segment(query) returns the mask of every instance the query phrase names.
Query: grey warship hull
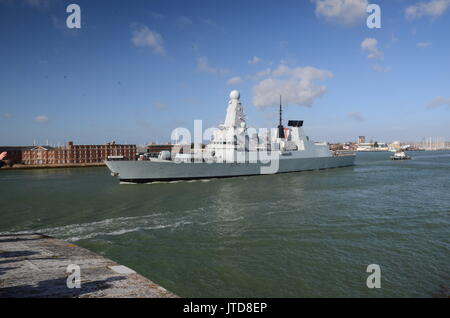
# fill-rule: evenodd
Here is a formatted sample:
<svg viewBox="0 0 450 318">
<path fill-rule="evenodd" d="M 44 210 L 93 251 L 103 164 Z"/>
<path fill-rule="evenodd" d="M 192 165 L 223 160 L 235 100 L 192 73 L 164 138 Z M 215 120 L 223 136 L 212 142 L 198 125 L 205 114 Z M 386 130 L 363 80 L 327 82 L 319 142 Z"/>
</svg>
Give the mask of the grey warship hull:
<svg viewBox="0 0 450 318">
<path fill-rule="evenodd" d="M 345 155 L 341 156 L 337 156 L 310 158 L 288 158 L 279 160 L 277 172 L 267 173 L 262 172 L 264 167 L 268 167 L 268 164 L 258 163 L 209 163 L 205 162 L 195 163 L 188 163 L 184 162 L 178 163 L 171 161 L 105 161 L 106 164 L 113 174 L 119 178 L 121 182 L 143 183 L 147 183 L 160 181 L 164 182 L 182 180 L 204 179 L 213 178 L 223 178 L 269 174 L 274 174 L 305 171 L 326 169 L 353 166 L 355 161 L 355 155 Z"/>
</svg>

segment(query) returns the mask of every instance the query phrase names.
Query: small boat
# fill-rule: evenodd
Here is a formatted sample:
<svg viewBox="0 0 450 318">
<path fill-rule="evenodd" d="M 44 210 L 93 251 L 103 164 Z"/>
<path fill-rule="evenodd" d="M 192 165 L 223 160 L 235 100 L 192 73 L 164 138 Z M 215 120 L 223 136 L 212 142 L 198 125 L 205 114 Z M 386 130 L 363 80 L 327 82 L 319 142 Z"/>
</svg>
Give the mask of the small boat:
<svg viewBox="0 0 450 318">
<path fill-rule="evenodd" d="M 411 158 L 410 156 L 406 155 L 404 151 L 397 151 L 397 152 L 393 154 L 395 155 L 390 156 L 390 159 L 393 160 L 410 160 Z"/>
</svg>

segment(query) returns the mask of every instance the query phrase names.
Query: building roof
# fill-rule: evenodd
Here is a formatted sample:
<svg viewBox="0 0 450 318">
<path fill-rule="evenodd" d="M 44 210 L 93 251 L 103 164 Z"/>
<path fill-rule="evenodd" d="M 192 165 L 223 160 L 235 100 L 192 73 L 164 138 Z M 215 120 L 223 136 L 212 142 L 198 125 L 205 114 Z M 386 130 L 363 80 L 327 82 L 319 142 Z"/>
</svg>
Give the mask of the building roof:
<svg viewBox="0 0 450 318">
<path fill-rule="evenodd" d="M 35 146 L 0 146 L 0 152 L 9 151 L 29 150 L 33 148 Z"/>
<path fill-rule="evenodd" d="M 28 150 L 34 151 L 39 150 L 46 150 L 46 151 L 55 149 L 54 147 L 48 146 L 33 146 L 35 147 L 30 147 L 32 148 Z"/>
</svg>

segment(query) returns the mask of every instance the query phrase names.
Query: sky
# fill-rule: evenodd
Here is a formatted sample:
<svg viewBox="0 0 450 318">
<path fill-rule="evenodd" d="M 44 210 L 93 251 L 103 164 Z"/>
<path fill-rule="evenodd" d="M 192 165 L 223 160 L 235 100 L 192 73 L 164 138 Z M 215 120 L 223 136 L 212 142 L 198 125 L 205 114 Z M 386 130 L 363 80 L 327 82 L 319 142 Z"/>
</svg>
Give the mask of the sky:
<svg viewBox="0 0 450 318">
<path fill-rule="evenodd" d="M 314 141 L 355 141 L 359 135 L 378 141 L 420 141 L 423 137 L 436 136 L 450 138 L 450 0 L 375 0 L 381 11 L 381 28 L 367 28 L 367 0 L 284 0 L 280 1 L 250 0 L 164 0 L 103 1 L 99 0 L 0 0 L 0 145 L 61 144 L 71 139 L 77 144 L 92 144 L 110 142 L 141 144 L 152 142 L 168 142 L 173 128 L 184 127 L 192 130 L 195 118 L 203 120 L 203 129 L 223 123 L 230 91 L 237 88 L 241 93 L 241 99 L 249 126 L 259 128 L 276 126 L 279 94 L 283 95 L 284 119 L 304 120 L 304 130 Z M 72 3 L 78 4 L 81 10 L 81 28 L 68 29 L 66 7 Z"/>
</svg>

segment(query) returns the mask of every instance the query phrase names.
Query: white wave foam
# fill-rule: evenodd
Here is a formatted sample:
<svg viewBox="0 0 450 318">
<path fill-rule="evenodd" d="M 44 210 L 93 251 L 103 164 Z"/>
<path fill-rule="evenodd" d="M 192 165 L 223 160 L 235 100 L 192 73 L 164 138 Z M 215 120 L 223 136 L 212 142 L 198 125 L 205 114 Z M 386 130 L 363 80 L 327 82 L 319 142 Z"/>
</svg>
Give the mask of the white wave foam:
<svg viewBox="0 0 450 318">
<path fill-rule="evenodd" d="M 83 239 L 90 239 L 101 236 L 115 236 L 137 231 L 142 230 L 155 230 L 167 228 L 176 228 L 182 225 L 186 225 L 192 223 L 183 219 L 174 222 L 170 222 L 165 221 L 161 213 L 140 216 L 124 217 L 111 218 L 99 221 L 84 223 L 78 223 L 53 227 L 49 227 L 27 231 L 13 232 L 2 232 L 1 234 L 21 234 L 42 233 L 48 235 L 53 236 L 71 241 L 77 241 Z"/>
<path fill-rule="evenodd" d="M 118 236 L 123 235 L 129 233 L 145 230 L 155 230 L 169 228 L 176 228 L 181 225 L 186 225 L 191 223 L 189 222 L 177 222 L 173 224 L 162 225 L 143 227 L 137 227 L 125 229 L 123 229 L 107 232 L 95 232 L 83 235 L 68 237 L 70 238 L 66 238 L 67 241 L 75 242 L 76 241 L 88 239 L 92 239 L 97 237 L 108 236 Z"/>
</svg>

